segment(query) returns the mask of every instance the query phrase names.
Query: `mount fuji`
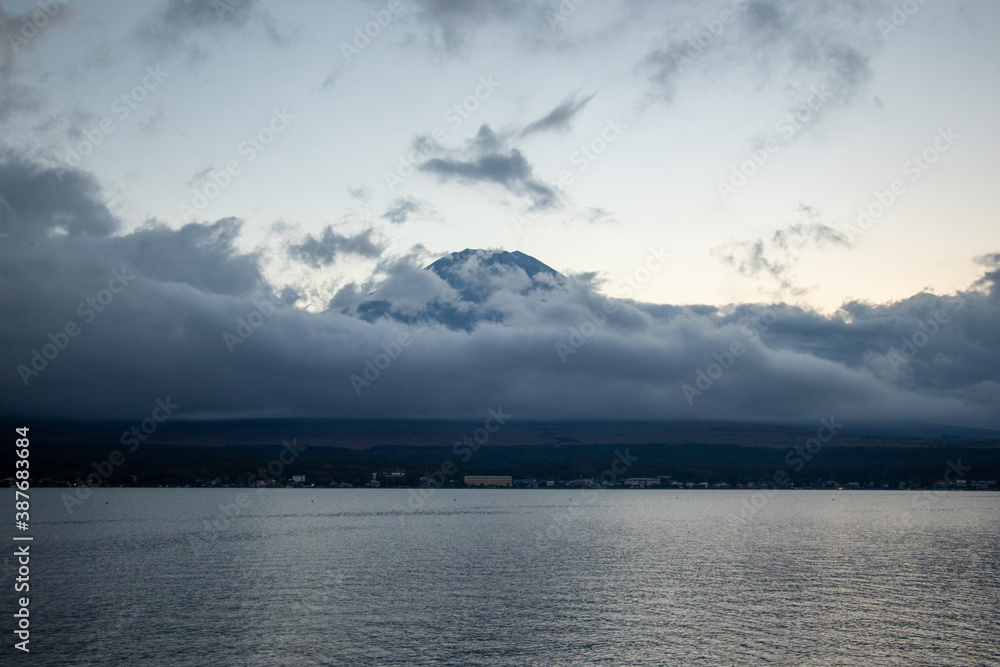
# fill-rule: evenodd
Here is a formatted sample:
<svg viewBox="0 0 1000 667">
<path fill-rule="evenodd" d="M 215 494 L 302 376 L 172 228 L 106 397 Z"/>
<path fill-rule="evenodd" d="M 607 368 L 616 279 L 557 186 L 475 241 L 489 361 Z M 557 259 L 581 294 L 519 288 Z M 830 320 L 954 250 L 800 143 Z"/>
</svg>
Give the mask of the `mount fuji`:
<svg viewBox="0 0 1000 667">
<path fill-rule="evenodd" d="M 518 301 L 525 302 L 557 296 L 573 299 L 573 293 L 588 290 L 571 279 L 533 257 L 521 252 L 495 249 L 466 249 L 447 255 L 423 268 L 424 275 L 411 275 L 405 285 L 399 280 L 381 285 L 369 295 L 379 297 L 338 309 L 341 314 L 352 315 L 370 322 L 385 318 L 408 324 L 431 322 L 442 324 L 450 329 L 470 331 L 481 323 L 500 323 L 509 320 L 511 307 Z M 421 284 L 425 287 L 422 298 L 401 293 L 417 289 Z"/>
</svg>

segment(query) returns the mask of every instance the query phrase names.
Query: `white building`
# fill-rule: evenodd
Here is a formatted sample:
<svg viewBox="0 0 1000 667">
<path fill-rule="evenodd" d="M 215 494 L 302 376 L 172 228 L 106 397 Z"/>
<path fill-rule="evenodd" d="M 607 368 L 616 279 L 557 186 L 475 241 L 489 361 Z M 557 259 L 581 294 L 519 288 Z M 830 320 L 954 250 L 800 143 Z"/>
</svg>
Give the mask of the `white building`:
<svg viewBox="0 0 1000 667">
<path fill-rule="evenodd" d="M 471 487 L 477 486 L 482 487 L 512 487 L 512 476 L 490 475 L 468 475 L 464 477 L 465 485 Z"/>
<path fill-rule="evenodd" d="M 637 488 L 644 488 L 652 486 L 660 486 L 660 478 L 650 478 L 634 477 L 624 479 L 623 482 L 626 487 Z"/>
</svg>

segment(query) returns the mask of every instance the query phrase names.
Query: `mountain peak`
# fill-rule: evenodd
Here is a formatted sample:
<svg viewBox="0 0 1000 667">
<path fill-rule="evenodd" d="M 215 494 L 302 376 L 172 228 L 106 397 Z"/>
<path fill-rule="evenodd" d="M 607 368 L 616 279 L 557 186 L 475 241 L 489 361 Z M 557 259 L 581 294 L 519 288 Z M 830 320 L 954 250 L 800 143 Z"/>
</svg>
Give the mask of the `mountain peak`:
<svg viewBox="0 0 1000 667">
<path fill-rule="evenodd" d="M 552 287 L 553 279 L 560 280 L 564 278 L 560 273 L 536 259 L 519 251 L 510 252 L 500 249 L 467 249 L 460 252 L 452 253 L 430 264 L 426 269 L 431 270 L 461 294 L 463 300 L 475 303 L 482 303 L 497 289 L 503 287 L 522 294 L 537 288 L 547 289 Z"/>
<path fill-rule="evenodd" d="M 535 258 L 519 251 L 510 252 L 500 249 L 472 249 L 468 248 L 460 252 L 454 252 L 432 263 L 426 268 L 432 271 L 451 284 L 450 278 L 454 278 L 457 271 L 467 266 L 470 262 L 475 261 L 478 266 L 487 268 L 502 267 L 521 268 L 528 277 L 533 279 L 539 273 L 561 278 L 561 274 Z"/>
<path fill-rule="evenodd" d="M 471 330 L 480 322 L 503 322 L 506 316 L 503 306 L 491 302 L 491 297 L 501 291 L 526 296 L 535 291 L 546 292 L 556 289 L 564 289 L 568 281 L 563 275 L 536 259 L 519 251 L 510 252 L 500 249 L 468 249 L 451 253 L 424 267 L 446 282 L 457 294 L 458 298 L 439 296 L 415 311 L 411 308 L 397 308 L 389 298 L 361 302 L 354 308 L 349 307 L 340 311 L 345 314 L 351 313 L 370 322 L 383 317 L 409 322 L 425 318 L 432 319 L 454 329 Z"/>
</svg>

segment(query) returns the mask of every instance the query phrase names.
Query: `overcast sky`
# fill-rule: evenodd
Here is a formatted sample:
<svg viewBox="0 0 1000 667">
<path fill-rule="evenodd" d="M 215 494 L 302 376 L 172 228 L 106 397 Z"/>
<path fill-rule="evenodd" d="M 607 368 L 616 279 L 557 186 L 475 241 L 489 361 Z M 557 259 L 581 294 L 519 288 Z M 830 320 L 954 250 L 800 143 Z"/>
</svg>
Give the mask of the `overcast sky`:
<svg viewBox="0 0 1000 667">
<path fill-rule="evenodd" d="M 4 2 L 0 14 L 0 301 L 4 308 L 0 378 L 6 412 L 103 417 L 144 415 L 158 396 L 186 402 L 188 416 L 290 414 L 398 416 L 474 416 L 505 401 L 526 417 L 731 418 L 815 419 L 835 407 L 862 419 L 914 418 L 999 426 L 996 279 L 1000 208 L 995 186 L 1000 148 L 1000 5 L 991 1 L 927 2 L 722 0 L 510 2 L 424 0 L 277 3 L 242 0 L 82 3 Z M 431 327 L 372 385 L 359 388 L 348 379 L 400 332 L 400 323 L 339 314 L 373 289 L 402 308 L 442 290 L 418 268 L 464 247 L 519 250 L 578 280 L 557 309 L 549 296 L 504 288 L 496 299 L 505 322 L 464 331 Z M 602 303 L 601 295 L 633 299 L 569 358 L 553 350 Z M 748 351 L 702 395 L 684 393 L 720 351 L 739 341 Z M 72 321 L 81 331 L 34 377 L 17 370 Z M 282 303 L 245 342 L 227 345 L 224 337 L 266 297 Z M 897 354 L 938 313 L 948 320 L 902 364 Z M 747 317 L 779 314 L 759 337 L 746 336 Z M 124 269 L 110 303 L 78 308 L 108 285 Z"/>
</svg>

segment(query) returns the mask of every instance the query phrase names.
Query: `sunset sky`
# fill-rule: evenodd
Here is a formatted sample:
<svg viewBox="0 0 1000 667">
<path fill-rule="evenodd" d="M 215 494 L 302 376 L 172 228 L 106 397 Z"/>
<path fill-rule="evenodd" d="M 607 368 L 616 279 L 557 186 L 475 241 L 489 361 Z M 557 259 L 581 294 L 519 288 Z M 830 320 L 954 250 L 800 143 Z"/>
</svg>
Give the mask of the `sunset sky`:
<svg viewBox="0 0 1000 667">
<path fill-rule="evenodd" d="M 3 69 L 4 144 L 52 164 L 65 164 L 100 140 L 78 163 L 95 176 L 113 210 L 130 229 L 154 218 L 172 227 L 231 216 L 245 220 L 239 246 L 274 251 L 282 239 L 320 232 L 327 224 L 346 237 L 366 232 L 387 253 L 401 254 L 420 243 L 432 257 L 474 246 L 519 249 L 565 272 L 601 271 L 612 281 L 635 270 L 651 245 L 669 249 L 674 261 L 643 284 L 639 298 L 652 302 L 721 304 L 779 296 L 830 311 L 852 297 L 884 302 L 927 289 L 945 293 L 965 287 L 977 276 L 974 257 L 1000 248 L 999 205 L 992 188 L 1000 155 L 998 5 L 989 1 L 904 3 L 912 16 L 884 2 L 711 2 L 453 3 L 438 1 L 386 3 L 164 2 L 66 3 L 35 37 L 6 51 Z M 318 297 L 371 271 L 376 260 L 361 253 L 324 272 L 289 271 L 277 256 L 267 258 L 274 278 L 313 286 Z M 842 234 L 895 178 L 906 191 L 866 233 L 844 238 L 814 232 L 817 224 Z M 426 168 L 398 181 L 400 162 L 424 139 L 429 147 L 414 166 L 435 158 L 483 168 L 468 176 Z M 40 10 L 35 2 L 4 2 L 4 33 L 32 34 L 22 18 Z M 245 140 L 266 129 L 276 110 L 288 115 L 260 152 Z M 209 178 L 234 160 L 242 170 L 217 194 Z M 933 148 L 942 129 L 956 138 L 938 158 Z M 771 140 L 764 165 L 743 164 Z M 782 249 L 774 234 L 804 224 Z M 497 137 L 494 146 L 474 143 L 483 127 Z M 937 161 L 922 168 L 906 161 L 925 152 Z M 192 205 L 205 186 L 213 197 L 199 210 Z M 732 191 L 719 185 L 740 183 L 739 167 L 753 174 Z"/>
</svg>

